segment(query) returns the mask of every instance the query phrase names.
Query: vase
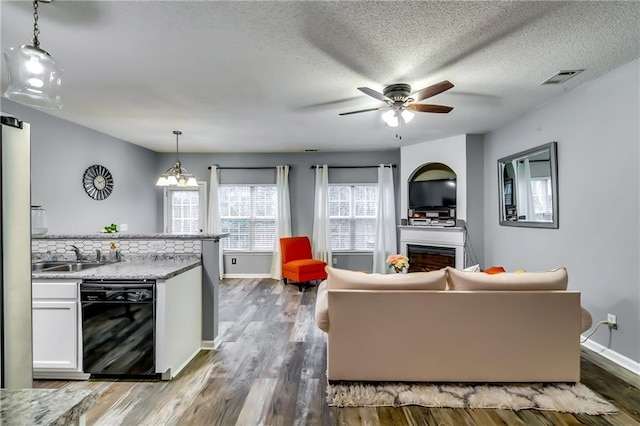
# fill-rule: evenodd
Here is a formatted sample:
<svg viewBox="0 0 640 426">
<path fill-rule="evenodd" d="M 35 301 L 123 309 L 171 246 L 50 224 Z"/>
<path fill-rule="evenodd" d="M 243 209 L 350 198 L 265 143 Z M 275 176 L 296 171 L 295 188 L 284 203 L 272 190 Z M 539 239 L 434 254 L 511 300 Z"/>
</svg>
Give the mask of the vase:
<svg viewBox="0 0 640 426">
<path fill-rule="evenodd" d="M 393 267 L 395 273 L 399 274 L 404 272 L 405 268 L 403 268 Z"/>
</svg>

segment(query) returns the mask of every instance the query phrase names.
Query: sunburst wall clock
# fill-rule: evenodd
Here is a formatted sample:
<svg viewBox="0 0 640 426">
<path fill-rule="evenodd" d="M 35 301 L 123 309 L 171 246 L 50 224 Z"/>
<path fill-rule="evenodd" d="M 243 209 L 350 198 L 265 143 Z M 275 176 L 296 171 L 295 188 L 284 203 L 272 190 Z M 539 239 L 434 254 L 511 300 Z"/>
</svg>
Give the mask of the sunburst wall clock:
<svg viewBox="0 0 640 426">
<path fill-rule="evenodd" d="M 90 165 L 85 171 L 83 177 L 83 184 L 85 191 L 90 198 L 97 200 L 104 200 L 112 193 L 114 185 L 114 181 L 110 171 L 105 167 L 101 165 Z"/>
</svg>

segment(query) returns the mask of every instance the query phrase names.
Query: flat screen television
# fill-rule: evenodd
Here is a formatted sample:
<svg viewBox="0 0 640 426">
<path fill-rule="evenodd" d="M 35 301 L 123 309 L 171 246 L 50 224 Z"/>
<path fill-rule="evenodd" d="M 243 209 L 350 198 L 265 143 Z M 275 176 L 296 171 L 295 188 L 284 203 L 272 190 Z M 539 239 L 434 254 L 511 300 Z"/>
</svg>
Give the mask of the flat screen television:
<svg viewBox="0 0 640 426">
<path fill-rule="evenodd" d="M 427 209 L 448 208 L 456 206 L 456 179 L 441 179 L 439 180 L 415 181 L 409 183 L 409 208 L 416 209 Z"/>
</svg>

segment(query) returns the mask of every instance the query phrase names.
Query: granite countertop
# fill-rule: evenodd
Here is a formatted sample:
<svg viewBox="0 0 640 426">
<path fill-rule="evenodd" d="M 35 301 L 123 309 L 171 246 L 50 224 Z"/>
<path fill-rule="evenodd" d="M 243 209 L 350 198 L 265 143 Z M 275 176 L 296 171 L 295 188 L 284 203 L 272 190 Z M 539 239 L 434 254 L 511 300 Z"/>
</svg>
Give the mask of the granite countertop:
<svg viewBox="0 0 640 426">
<path fill-rule="evenodd" d="M 102 266 L 94 267 L 75 272 L 32 272 L 32 279 L 149 279 L 158 279 L 165 280 L 187 271 L 201 265 L 201 259 L 199 255 L 182 256 L 173 258 L 150 259 L 109 263 Z"/>
<path fill-rule="evenodd" d="M 167 234 L 163 233 L 143 234 L 139 234 L 124 232 L 117 232 L 115 233 L 78 234 L 59 234 L 43 235 L 37 236 L 33 234 L 32 239 L 36 240 L 51 239 L 58 239 L 77 240 L 86 239 L 90 240 L 97 239 L 131 239 L 136 240 L 159 239 L 195 240 L 212 240 L 217 241 L 230 235 L 229 233 L 215 234 L 206 234 L 202 233 L 194 234 Z"/>
<path fill-rule="evenodd" d="M 44 426 L 73 424 L 89 409 L 97 397 L 95 392 L 87 390 L 33 389 L 0 389 L 0 424 L 10 426 L 15 425 Z"/>
</svg>

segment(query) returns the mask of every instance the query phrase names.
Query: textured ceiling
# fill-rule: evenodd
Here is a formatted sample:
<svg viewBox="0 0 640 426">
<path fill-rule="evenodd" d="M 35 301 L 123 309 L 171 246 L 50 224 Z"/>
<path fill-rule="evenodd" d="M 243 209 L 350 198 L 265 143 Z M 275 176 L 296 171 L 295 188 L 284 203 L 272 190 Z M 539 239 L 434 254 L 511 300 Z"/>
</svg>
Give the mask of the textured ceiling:
<svg viewBox="0 0 640 426">
<path fill-rule="evenodd" d="M 332 151 L 385 149 L 465 133 L 483 133 L 500 126 L 560 94 L 640 56 L 640 2 L 543 1 L 537 2 L 362 2 L 74 1 L 57 0 L 40 6 L 41 46 L 64 65 L 63 110 L 45 112 L 162 153 L 174 151 L 173 129 L 183 130 L 179 150 L 186 152 L 280 152 L 313 149 Z M 378 111 L 341 117 L 337 113 L 384 105 L 355 89 L 363 85 L 381 92 L 386 84 L 405 82 L 415 90 L 446 79 L 456 87 L 424 102 L 454 106 L 451 114 L 417 114 L 413 121 L 399 130 L 385 127 Z M 1 48 L 28 43 L 31 37 L 31 2 L 1 0 Z M 540 82 L 565 69 L 587 69 L 563 85 L 541 86 Z M 6 72 L 3 64 L 2 83 L 6 88 Z"/>
</svg>

